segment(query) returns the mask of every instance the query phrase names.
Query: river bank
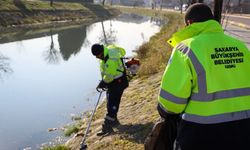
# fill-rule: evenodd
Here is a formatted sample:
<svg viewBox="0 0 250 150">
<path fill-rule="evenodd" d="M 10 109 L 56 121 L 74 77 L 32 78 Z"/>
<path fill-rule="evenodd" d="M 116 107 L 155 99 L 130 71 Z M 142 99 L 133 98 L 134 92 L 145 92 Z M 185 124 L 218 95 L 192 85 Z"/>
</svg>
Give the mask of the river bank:
<svg viewBox="0 0 250 150">
<path fill-rule="evenodd" d="M 7 0 L 1 1 L 0 8 L 0 29 L 4 31 L 9 30 L 4 27 L 8 27 L 31 26 L 37 26 L 41 25 L 45 26 L 58 25 L 59 22 L 61 27 L 65 22 L 65 26 L 71 23 L 73 24 L 77 22 L 86 21 L 93 21 L 104 20 L 109 19 L 118 15 L 122 13 L 120 11 L 108 5 L 102 6 L 103 5 L 89 3 L 89 4 L 72 3 L 60 2 L 54 2 L 51 7 L 50 2 L 32 1 L 20 1 Z"/>
<path fill-rule="evenodd" d="M 80 27 L 84 25 L 91 24 L 97 22 L 102 21 L 113 18 L 121 14 L 121 11 L 112 7 L 108 5 L 103 6 L 98 4 L 88 4 L 72 3 L 54 2 L 52 7 L 49 2 L 29 1 L 19 1 L 18 3 L 11 0 L 6 0 L 0 2 L 0 32 L 1 34 L 0 43 L 17 41 L 25 36 L 34 36 L 46 33 L 50 33 L 52 29 L 54 33 L 57 32 L 68 29 Z"/>
<path fill-rule="evenodd" d="M 105 100 L 98 106 L 93 119 L 85 142 L 88 146 L 88 149 L 96 150 L 97 149 L 110 149 L 119 150 L 123 149 L 136 150 L 140 150 L 144 149 L 144 142 L 146 138 L 151 131 L 153 126 L 160 118 L 156 109 L 162 76 L 172 50 L 172 47 L 168 45 L 166 41 L 171 37 L 173 33 L 184 27 L 181 13 L 169 12 L 158 10 L 153 10 L 141 8 L 114 6 L 124 12 L 135 13 L 146 16 L 152 16 L 160 18 L 164 18 L 169 21 L 162 28 L 160 32 L 150 38 L 150 41 L 145 43 L 136 50 L 137 56 L 141 61 L 141 67 L 139 75 L 130 81 L 130 85 L 124 92 L 121 102 L 118 114 L 118 118 L 121 123 L 121 125 L 114 129 L 116 131 L 112 134 L 97 138 L 96 133 L 101 130 L 101 124 L 103 123 L 106 112 L 106 104 Z M 68 141 L 64 144 L 72 150 L 78 150 L 84 135 L 90 119 L 90 114 L 84 122 L 80 122 L 77 126 L 78 129 L 75 135 Z"/>
<path fill-rule="evenodd" d="M 121 11 L 115 10 L 118 12 L 122 11 L 123 12 L 136 13 L 145 16 L 149 16 L 167 20 L 167 24 L 162 27 L 161 31 L 151 38 L 149 42 L 145 43 L 137 49 L 137 56 L 141 61 L 141 67 L 139 75 L 135 78 L 131 80 L 130 85 L 125 91 L 122 100 L 118 114 L 118 117 L 122 125 L 115 129 L 115 133 L 111 135 L 102 137 L 97 137 L 96 134 L 101 128 L 103 118 L 106 113 L 106 106 L 105 101 L 99 105 L 90 128 L 85 144 L 87 144 L 89 148 L 87 149 L 145 149 L 143 144 L 146 137 L 150 132 L 155 122 L 158 122 L 159 116 L 156 107 L 162 74 L 167 63 L 172 49 L 166 42 L 171 37 L 173 33 L 177 31 L 183 27 L 182 15 L 176 13 L 139 8 L 114 6 Z M 73 128 L 76 133 L 65 145 L 72 149 L 70 150 L 77 149 L 78 150 L 90 118 L 88 114 L 84 122 L 79 121 L 75 128 Z M 69 21 L 73 27 L 75 25 L 79 22 Z M 59 29 L 49 22 L 49 26 L 54 27 L 53 29 Z M 15 26 L 10 28 L 10 32 L 12 32 L 14 28 L 19 28 Z M 63 28 L 68 27 L 61 24 L 57 24 Z M 34 30 L 35 33 L 40 30 Z M 40 23 L 44 25 L 46 23 Z M 36 25 L 34 24 L 29 26 Z M 133 30 L 131 34 L 133 34 Z"/>
</svg>

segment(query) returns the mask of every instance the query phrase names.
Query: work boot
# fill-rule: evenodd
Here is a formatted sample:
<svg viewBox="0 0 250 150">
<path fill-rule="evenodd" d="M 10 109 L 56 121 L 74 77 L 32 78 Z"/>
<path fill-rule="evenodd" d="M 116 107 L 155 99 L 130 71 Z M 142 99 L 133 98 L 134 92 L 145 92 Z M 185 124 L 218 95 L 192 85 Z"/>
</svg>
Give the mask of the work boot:
<svg viewBox="0 0 250 150">
<path fill-rule="evenodd" d="M 107 134 L 105 133 L 110 133 L 114 132 L 113 127 L 112 129 L 111 125 L 106 125 L 105 123 L 103 124 L 102 125 L 102 131 L 98 132 L 97 135 L 97 136 L 101 136 Z"/>
<path fill-rule="evenodd" d="M 116 126 L 120 125 L 120 123 L 118 119 L 116 117 L 114 122 L 113 120 L 111 127 L 112 126 L 113 127 L 118 127 Z"/>
</svg>

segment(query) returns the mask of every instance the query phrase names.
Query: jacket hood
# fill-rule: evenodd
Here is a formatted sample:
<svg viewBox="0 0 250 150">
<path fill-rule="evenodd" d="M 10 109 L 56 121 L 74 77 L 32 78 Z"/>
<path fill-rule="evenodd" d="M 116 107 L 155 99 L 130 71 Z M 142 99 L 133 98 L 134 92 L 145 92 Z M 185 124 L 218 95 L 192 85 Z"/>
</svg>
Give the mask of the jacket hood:
<svg viewBox="0 0 250 150">
<path fill-rule="evenodd" d="M 126 55 L 126 51 L 122 48 L 117 46 L 114 46 L 113 44 L 108 46 L 103 46 L 104 48 L 104 56 L 105 58 L 108 54 L 111 58 L 112 55 L 112 57 L 121 58 L 125 56 Z"/>
<path fill-rule="evenodd" d="M 175 33 L 174 33 L 172 38 L 168 40 L 168 42 L 171 46 L 175 47 L 178 43 L 182 41 L 200 34 L 207 33 L 223 33 L 223 29 L 219 23 L 217 21 L 213 20 L 208 20 L 208 21 L 196 23 L 191 24 L 191 25 L 186 27 Z"/>
<path fill-rule="evenodd" d="M 104 59 L 108 54 L 108 50 L 109 52 L 108 46 L 107 48 L 104 44 L 103 46 L 104 50 Z"/>
</svg>

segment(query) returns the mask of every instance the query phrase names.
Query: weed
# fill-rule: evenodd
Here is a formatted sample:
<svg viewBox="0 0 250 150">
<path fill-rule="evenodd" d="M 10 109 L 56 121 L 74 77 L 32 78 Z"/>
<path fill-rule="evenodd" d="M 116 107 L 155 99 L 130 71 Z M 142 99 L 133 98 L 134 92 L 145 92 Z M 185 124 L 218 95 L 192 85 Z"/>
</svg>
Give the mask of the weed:
<svg viewBox="0 0 250 150">
<path fill-rule="evenodd" d="M 90 143 L 88 144 L 95 142 L 91 140 L 87 140 L 86 143 Z"/>
<path fill-rule="evenodd" d="M 80 115 L 79 117 L 71 117 L 71 120 L 81 120 L 81 119 Z"/>
<path fill-rule="evenodd" d="M 80 122 L 79 123 L 78 121 L 77 126 L 80 127 L 85 123 L 82 121 Z"/>
<path fill-rule="evenodd" d="M 57 147 L 52 147 L 54 148 L 48 147 L 41 149 L 43 150 L 69 150 L 71 149 L 67 147 L 62 145 L 58 145 Z"/>
<path fill-rule="evenodd" d="M 65 136 L 69 136 L 73 133 L 77 133 L 79 130 L 76 126 L 72 126 L 71 128 L 67 130 L 64 134 Z"/>
<path fill-rule="evenodd" d="M 99 144 L 99 145 L 94 148 L 96 149 L 101 149 L 104 145 L 104 143 L 103 143 Z"/>
</svg>

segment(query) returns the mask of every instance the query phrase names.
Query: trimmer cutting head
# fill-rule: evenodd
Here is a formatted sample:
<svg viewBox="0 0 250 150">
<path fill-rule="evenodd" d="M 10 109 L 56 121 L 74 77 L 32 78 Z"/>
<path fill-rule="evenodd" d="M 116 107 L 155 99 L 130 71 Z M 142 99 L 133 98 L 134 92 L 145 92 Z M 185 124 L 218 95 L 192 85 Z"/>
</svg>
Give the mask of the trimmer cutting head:
<svg viewBox="0 0 250 150">
<path fill-rule="evenodd" d="M 86 150 L 87 149 L 87 145 L 83 144 L 83 146 L 82 144 L 79 150 Z"/>
</svg>

